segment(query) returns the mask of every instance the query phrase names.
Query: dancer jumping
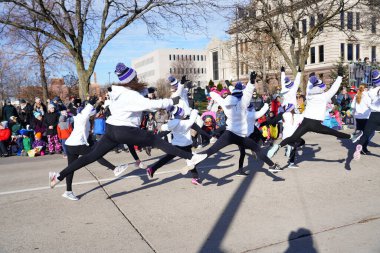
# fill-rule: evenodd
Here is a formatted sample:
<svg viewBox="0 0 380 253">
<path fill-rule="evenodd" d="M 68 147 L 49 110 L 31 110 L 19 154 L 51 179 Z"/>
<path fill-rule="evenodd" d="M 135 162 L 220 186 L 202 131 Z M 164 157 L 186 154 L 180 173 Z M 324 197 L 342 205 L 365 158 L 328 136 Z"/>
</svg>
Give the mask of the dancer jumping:
<svg viewBox="0 0 380 253">
<path fill-rule="evenodd" d="M 156 147 L 162 150 L 166 153 L 181 157 L 188 160 L 186 170 L 193 169 L 195 165 L 206 158 L 206 155 L 192 154 L 173 146 L 152 133 L 139 129 L 142 111 L 167 108 L 173 106 L 173 100 L 169 99 L 151 100 L 143 97 L 140 93 L 146 86 L 138 82 L 136 70 L 127 67 L 120 62 L 116 67 L 116 73 L 121 82 L 117 85 L 112 86 L 112 94 L 115 100 L 109 107 L 112 115 L 107 120 L 106 132 L 91 152 L 79 158 L 59 173 L 51 172 L 49 174 L 50 187 L 52 188 L 61 181 L 69 174 L 97 160 L 102 157 L 119 144 L 129 144 L 143 146 L 151 146 Z"/>
<path fill-rule="evenodd" d="M 341 66 L 338 70 L 338 76 L 336 80 L 328 91 L 324 92 L 326 85 L 314 75 L 310 75 L 309 81 L 307 88 L 306 94 L 307 106 L 304 113 L 304 118 L 301 124 L 294 133 L 293 135 L 285 139 L 279 144 L 275 144 L 268 152 L 268 157 L 271 158 L 276 154 L 280 147 L 283 147 L 289 144 L 297 142 L 302 136 L 308 132 L 313 132 L 323 134 L 336 136 L 337 138 L 346 139 L 350 139 L 354 142 L 358 140 L 362 134 L 362 132 L 355 133 L 350 135 L 330 128 L 321 124 L 325 117 L 325 109 L 327 104 L 335 94 L 338 90 L 342 81 L 343 72 L 343 68 Z"/>
</svg>

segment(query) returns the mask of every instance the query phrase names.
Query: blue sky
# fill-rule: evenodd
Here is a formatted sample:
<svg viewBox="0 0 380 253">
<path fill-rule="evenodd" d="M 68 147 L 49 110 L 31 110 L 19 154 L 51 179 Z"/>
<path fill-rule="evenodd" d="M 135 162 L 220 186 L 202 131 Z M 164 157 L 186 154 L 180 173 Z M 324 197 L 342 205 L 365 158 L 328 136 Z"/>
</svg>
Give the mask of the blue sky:
<svg viewBox="0 0 380 253">
<path fill-rule="evenodd" d="M 164 48 L 202 49 L 206 47 L 210 40 L 215 37 L 222 39 L 226 39 L 228 37 L 225 33 L 228 27 L 228 21 L 220 15 L 216 14 L 212 14 L 212 15 L 207 23 L 207 31 L 202 31 L 203 35 L 198 32 L 196 34 L 188 34 L 185 36 L 180 36 L 176 34 L 167 34 L 160 39 L 154 38 L 148 35 L 146 27 L 141 24 L 135 24 L 126 28 L 106 46 L 98 60 L 95 70 L 97 77 L 98 84 L 104 85 L 108 83 L 108 72 L 111 72 L 110 77 L 111 82 L 118 80 L 116 76 L 113 72 L 115 65 L 119 62 L 124 62 L 127 66 L 131 64 L 131 59 L 139 57 L 154 50 Z M 178 31 L 179 35 L 182 31 Z"/>
</svg>

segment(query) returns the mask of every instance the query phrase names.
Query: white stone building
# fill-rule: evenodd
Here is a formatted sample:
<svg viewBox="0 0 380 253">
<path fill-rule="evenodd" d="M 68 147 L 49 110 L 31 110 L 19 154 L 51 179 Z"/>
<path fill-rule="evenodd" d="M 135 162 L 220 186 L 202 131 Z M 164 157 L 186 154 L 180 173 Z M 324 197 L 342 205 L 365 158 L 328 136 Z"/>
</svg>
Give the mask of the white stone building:
<svg viewBox="0 0 380 253">
<path fill-rule="evenodd" d="M 167 80 L 169 75 L 173 75 L 179 78 L 183 75 L 186 75 L 198 86 L 204 87 L 207 83 L 207 60 L 206 50 L 184 49 L 159 49 L 138 58 L 132 60 L 132 67 L 137 71 L 139 78 L 150 86 L 155 86 L 158 80 Z"/>
</svg>

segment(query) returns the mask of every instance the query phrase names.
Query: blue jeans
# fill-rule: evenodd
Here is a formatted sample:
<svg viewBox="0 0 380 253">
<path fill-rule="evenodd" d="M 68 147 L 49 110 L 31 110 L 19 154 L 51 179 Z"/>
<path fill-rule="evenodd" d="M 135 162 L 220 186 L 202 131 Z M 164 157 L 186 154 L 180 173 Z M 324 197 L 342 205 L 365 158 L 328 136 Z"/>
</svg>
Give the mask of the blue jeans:
<svg viewBox="0 0 380 253">
<path fill-rule="evenodd" d="M 61 142 L 64 155 L 67 156 L 67 147 L 66 147 L 65 143 L 67 139 L 62 139 Z"/>
</svg>

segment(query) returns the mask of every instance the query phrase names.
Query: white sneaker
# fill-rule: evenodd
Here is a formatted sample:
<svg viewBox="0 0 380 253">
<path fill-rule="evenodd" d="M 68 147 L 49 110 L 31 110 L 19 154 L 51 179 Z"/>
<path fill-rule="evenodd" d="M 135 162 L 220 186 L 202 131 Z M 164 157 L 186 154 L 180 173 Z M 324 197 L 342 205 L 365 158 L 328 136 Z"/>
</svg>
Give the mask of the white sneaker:
<svg viewBox="0 0 380 253">
<path fill-rule="evenodd" d="M 65 191 L 63 195 L 62 193 L 62 197 L 66 198 L 73 201 L 77 201 L 80 199 L 71 191 Z"/>
<path fill-rule="evenodd" d="M 194 153 L 192 157 L 190 161 L 189 159 L 189 163 L 190 167 L 192 165 L 193 167 L 202 161 L 207 158 L 207 154 L 198 154 Z"/>
<path fill-rule="evenodd" d="M 49 172 L 49 184 L 50 188 L 54 188 L 56 184 L 57 185 L 60 181 L 59 179 L 58 181 L 58 177 L 61 175 L 59 173 L 53 172 Z"/>
<path fill-rule="evenodd" d="M 141 162 L 136 161 L 135 164 L 135 166 L 141 169 L 146 169 L 146 166 L 140 161 Z"/>
<path fill-rule="evenodd" d="M 212 137 L 210 140 L 210 143 L 214 143 L 218 140 L 217 139 L 216 137 Z"/>
<path fill-rule="evenodd" d="M 202 149 L 202 145 L 198 145 L 197 147 L 198 151 L 200 149 Z"/>
<path fill-rule="evenodd" d="M 114 172 L 113 170 L 115 176 L 117 177 L 121 175 L 128 167 L 128 164 L 124 164 L 117 166 L 114 170 Z"/>
</svg>

